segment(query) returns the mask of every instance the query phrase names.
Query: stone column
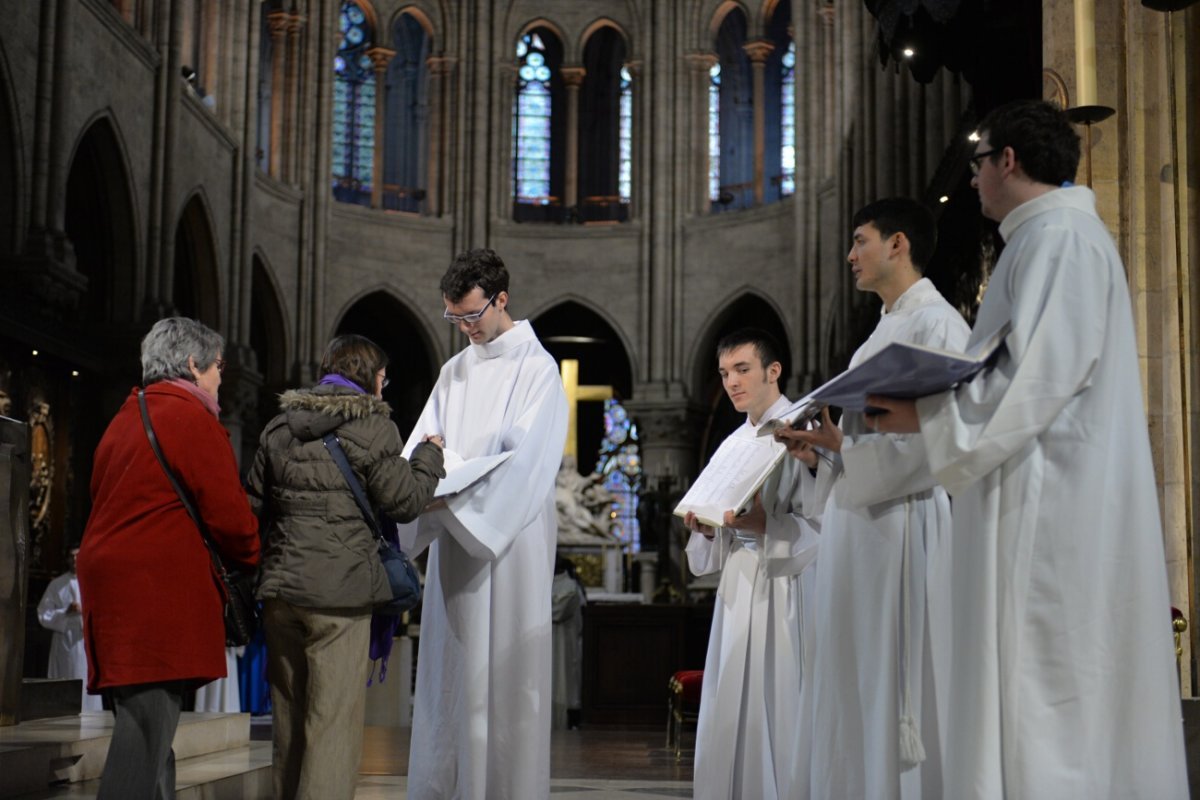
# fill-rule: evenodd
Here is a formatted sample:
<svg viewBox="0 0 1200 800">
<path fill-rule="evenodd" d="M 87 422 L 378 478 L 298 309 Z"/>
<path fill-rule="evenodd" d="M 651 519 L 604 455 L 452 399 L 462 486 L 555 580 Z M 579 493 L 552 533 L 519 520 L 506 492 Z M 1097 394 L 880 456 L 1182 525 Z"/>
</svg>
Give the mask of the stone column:
<svg viewBox="0 0 1200 800">
<path fill-rule="evenodd" d="M 20 723 L 20 694 L 22 686 L 29 546 L 29 489 L 31 481 L 30 425 L 0 416 L 0 640 L 6 644 L 0 651 L 0 727 Z"/>
<path fill-rule="evenodd" d="M 708 188 L 708 178 L 710 166 L 708 131 L 710 70 L 719 63 L 717 54 L 709 52 L 688 53 L 685 57 L 693 80 L 692 150 L 694 154 L 693 173 L 696 183 L 692 194 L 693 214 L 705 214 L 711 205 Z"/>
<path fill-rule="evenodd" d="M 586 72 L 583 67 L 563 67 L 561 71 L 566 91 L 567 111 L 566 157 L 563 205 L 569 220 L 572 213 L 579 215 L 578 196 L 579 91 Z"/>
<path fill-rule="evenodd" d="M 757 40 L 746 43 L 743 47 L 751 62 L 753 77 L 754 158 L 753 165 L 753 180 L 755 204 L 762 205 L 765 200 L 764 174 L 765 146 L 765 93 L 764 86 L 766 61 L 774 49 L 774 44 L 765 40 Z"/>
<path fill-rule="evenodd" d="M 301 34 L 305 26 L 305 16 L 293 13 L 289 18 L 287 28 L 286 108 L 284 124 L 286 139 L 285 181 L 294 184 L 299 182 L 300 159 L 299 154 L 300 128 L 299 115 L 300 73 L 303 66 L 301 55 Z M 328 72 L 332 63 L 323 65 Z"/>
<path fill-rule="evenodd" d="M 390 60 L 396 55 L 396 51 L 385 47 L 372 47 L 366 53 L 371 59 L 375 77 L 375 108 L 373 142 L 374 140 L 373 156 L 371 208 L 382 208 L 382 192 L 384 157 L 384 126 L 386 111 L 386 73 Z"/>
<path fill-rule="evenodd" d="M 284 117 L 286 101 L 286 90 L 285 86 L 287 63 L 286 36 L 291 15 L 284 11 L 273 11 L 268 16 L 268 25 L 272 43 L 271 80 L 271 122 L 268 169 L 269 176 L 279 179 L 282 178 Z"/>
<path fill-rule="evenodd" d="M 442 138 L 450 132 L 445 115 L 446 104 L 444 96 L 449 76 L 454 66 L 454 59 L 442 56 L 432 56 L 427 59 L 429 103 L 429 125 L 427 133 L 427 159 L 425 187 L 426 195 L 422 208 L 424 213 L 439 217 L 441 213 L 442 188 L 444 180 Z"/>
</svg>

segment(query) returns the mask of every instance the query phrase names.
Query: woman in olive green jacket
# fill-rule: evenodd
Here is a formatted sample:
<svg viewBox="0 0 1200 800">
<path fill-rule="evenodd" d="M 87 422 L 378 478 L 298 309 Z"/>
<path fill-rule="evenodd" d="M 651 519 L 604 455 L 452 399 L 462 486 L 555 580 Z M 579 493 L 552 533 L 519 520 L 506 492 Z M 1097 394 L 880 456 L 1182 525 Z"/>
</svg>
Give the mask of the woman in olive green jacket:
<svg viewBox="0 0 1200 800">
<path fill-rule="evenodd" d="M 409 461 L 401 456 L 403 441 L 380 394 L 386 380 L 387 357 L 377 345 L 362 336 L 337 336 L 327 348 L 321 367 L 325 377 L 312 389 L 289 391 L 280 396 L 281 414 L 267 424 L 247 480 L 248 495 L 263 520 L 264 541 L 259 596 L 264 602 L 264 624 L 273 707 L 274 787 L 276 798 L 353 798 L 362 743 L 372 606 L 392 599 L 374 537 L 344 477 L 322 442 L 325 435 L 334 431 L 372 506 L 398 521 L 414 520 L 431 501 L 439 478 L 444 475 L 440 437 L 430 437 L 415 449 Z"/>
</svg>

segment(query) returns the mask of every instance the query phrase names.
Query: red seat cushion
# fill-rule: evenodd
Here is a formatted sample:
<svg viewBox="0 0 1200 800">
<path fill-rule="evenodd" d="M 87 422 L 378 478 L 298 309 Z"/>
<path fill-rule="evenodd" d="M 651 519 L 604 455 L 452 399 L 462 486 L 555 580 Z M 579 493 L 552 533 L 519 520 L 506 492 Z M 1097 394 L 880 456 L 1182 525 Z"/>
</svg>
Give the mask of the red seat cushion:
<svg viewBox="0 0 1200 800">
<path fill-rule="evenodd" d="M 682 700 L 687 703 L 697 704 L 700 702 L 703 676 L 703 670 L 682 670 L 674 673 L 669 683 L 671 690 L 679 694 Z"/>
</svg>

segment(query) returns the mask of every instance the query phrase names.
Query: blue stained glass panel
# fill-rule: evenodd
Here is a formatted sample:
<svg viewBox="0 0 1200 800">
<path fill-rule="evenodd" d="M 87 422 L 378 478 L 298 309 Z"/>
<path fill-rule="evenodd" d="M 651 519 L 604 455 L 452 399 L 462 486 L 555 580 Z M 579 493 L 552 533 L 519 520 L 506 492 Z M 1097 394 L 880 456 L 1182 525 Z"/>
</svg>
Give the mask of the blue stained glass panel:
<svg viewBox="0 0 1200 800">
<path fill-rule="evenodd" d="M 632 149 L 632 76 L 628 69 L 623 67 L 620 74 L 621 79 L 620 86 L 618 176 L 618 190 L 622 203 L 631 203 Z"/>
<path fill-rule="evenodd" d="M 794 195 L 795 188 L 795 43 L 791 42 L 782 60 L 783 70 L 781 93 L 781 168 L 782 174 L 781 195 Z"/>
<path fill-rule="evenodd" d="M 643 475 L 637 426 L 629 419 L 626 409 L 615 399 L 605 400 L 605 436 L 602 441 L 594 474 L 603 477 L 603 486 L 615 497 L 612 505 L 613 533 L 633 552 L 640 551 L 640 527 L 637 517 L 639 494 L 642 485 Z"/>
<path fill-rule="evenodd" d="M 716 64 L 710 70 L 708 114 L 709 166 L 709 192 L 710 200 L 715 201 L 720 197 L 720 135 L 719 131 L 720 107 L 720 64 Z"/>
<path fill-rule="evenodd" d="M 537 34 L 523 36 L 517 47 L 519 85 L 514 103 L 513 140 L 513 190 L 516 201 L 546 203 L 550 192 L 550 159 L 551 109 L 550 83 L 552 72 L 546 63 L 545 46 Z"/>
</svg>

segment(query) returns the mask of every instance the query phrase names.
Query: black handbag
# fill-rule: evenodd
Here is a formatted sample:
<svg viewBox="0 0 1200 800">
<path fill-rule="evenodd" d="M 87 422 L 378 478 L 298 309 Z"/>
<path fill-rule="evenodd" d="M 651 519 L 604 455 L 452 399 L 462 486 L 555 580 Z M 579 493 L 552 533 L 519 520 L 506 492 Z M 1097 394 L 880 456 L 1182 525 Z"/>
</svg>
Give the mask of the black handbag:
<svg viewBox="0 0 1200 800">
<path fill-rule="evenodd" d="M 422 591 L 418 572 L 409 558 L 395 543 L 388 540 L 384 535 L 360 483 L 354 474 L 338 438 L 333 432 L 322 437 L 324 444 L 342 473 L 364 517 L 377 540 L 379 557 L 388 579 L 393 599 L 374 608 L 376 613 L 388 615 L 398 615 L 416 606 L 420 601 Z M 394 523 L 385 518 L 386 522 L 394 529 Z"/>
<path fill-rule="evenodd" d="M 225 568 L 206 528 L 191 498 L 179 481 L 165 459 L 151 423 L 143 389 L 139 389 L 138 398 L 142 421 L 148 438 L 156 457 L 192 520 L 196 525 L 211 558 L 215 580 L 224 600 L 224 621 L 226 645 L 235 647 L 247 645 L 256 632 L 261 621 L 260 607 L 254 595 L 257 572 Z"/>
</svg>

